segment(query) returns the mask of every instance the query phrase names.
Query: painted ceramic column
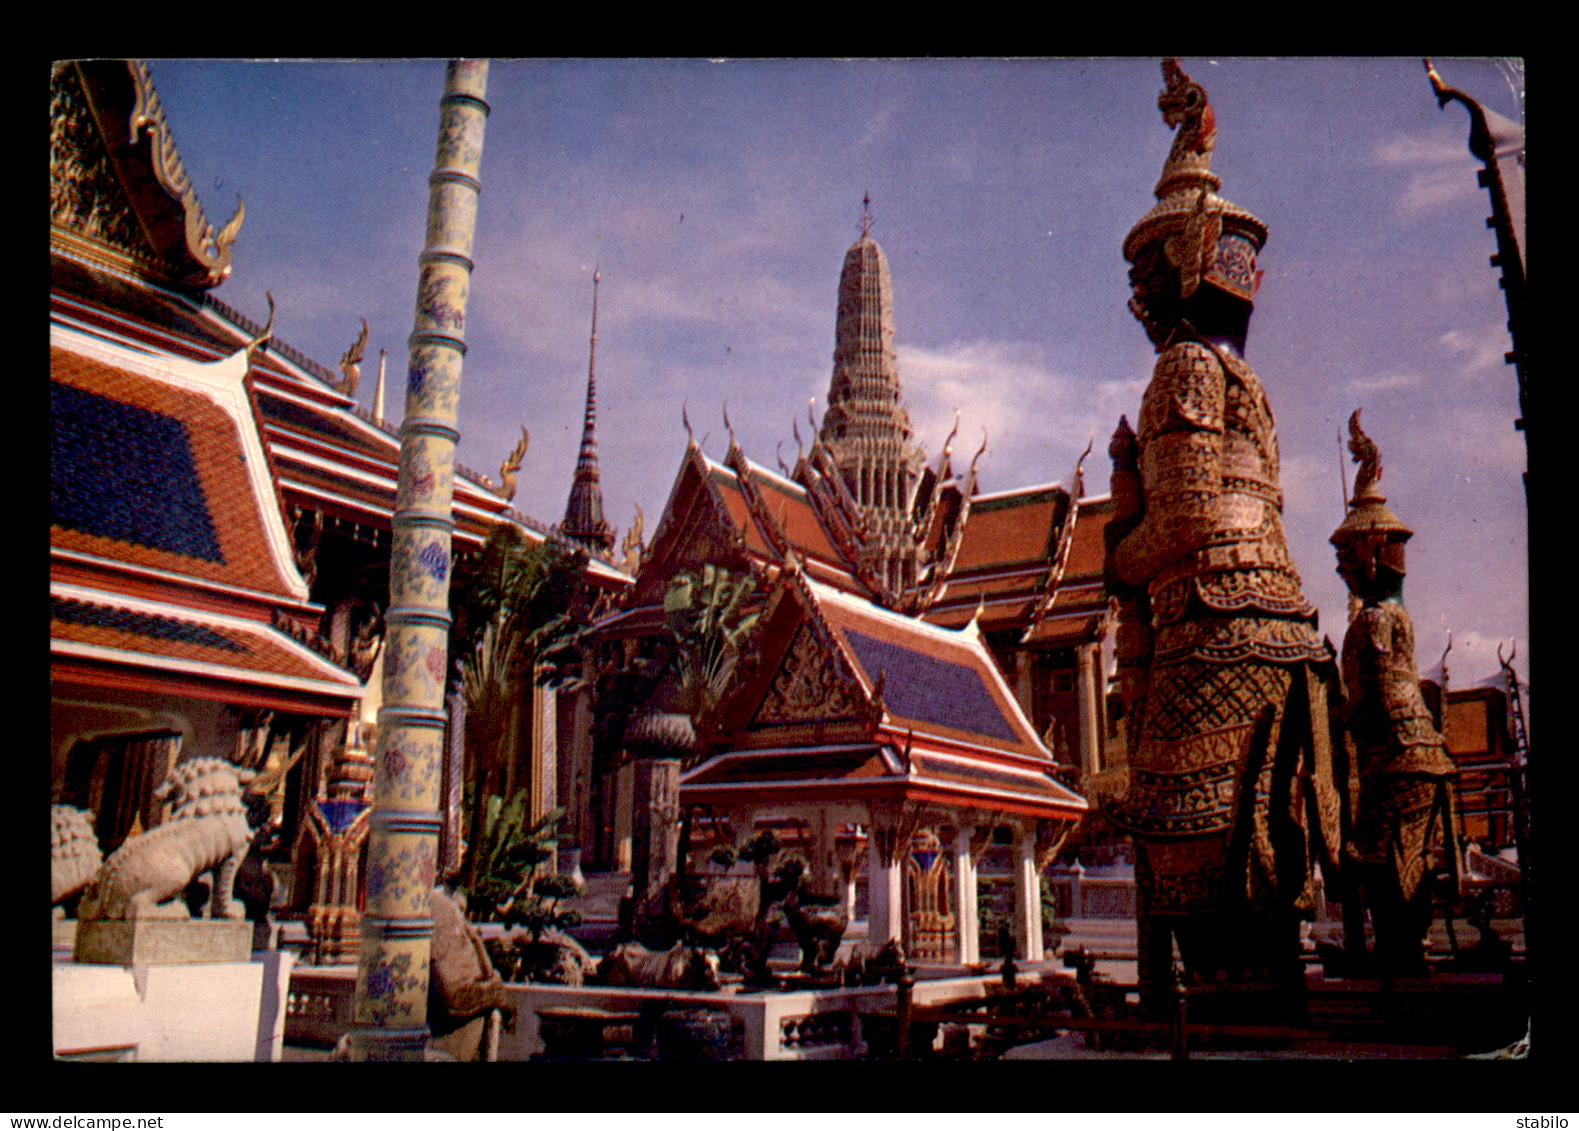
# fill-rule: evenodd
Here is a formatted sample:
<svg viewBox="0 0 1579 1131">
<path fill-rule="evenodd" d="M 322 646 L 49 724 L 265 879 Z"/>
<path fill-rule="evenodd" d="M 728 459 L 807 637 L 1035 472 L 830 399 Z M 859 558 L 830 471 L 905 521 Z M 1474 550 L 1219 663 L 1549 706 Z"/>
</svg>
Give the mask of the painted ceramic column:
<svg viewBox="0 0 1579 1131">
<path fill-rule="evenodd" d="M 459 436 L 456 424 L 482 147 L 486 117 L 487 61 L 452 61 L 447 69 L 424 249 L 421 255 L 414 329 L 409 341 L 408 381 L 393 532 L 383 705 L 378 714 L 379 733 L 351 1051 L 355 1060 L 421 1060 L 428 1042 L 427 1007 L 432 920 L 430 905 L 440 830 L 449 611 L 454 453 Z"/>
</svg>

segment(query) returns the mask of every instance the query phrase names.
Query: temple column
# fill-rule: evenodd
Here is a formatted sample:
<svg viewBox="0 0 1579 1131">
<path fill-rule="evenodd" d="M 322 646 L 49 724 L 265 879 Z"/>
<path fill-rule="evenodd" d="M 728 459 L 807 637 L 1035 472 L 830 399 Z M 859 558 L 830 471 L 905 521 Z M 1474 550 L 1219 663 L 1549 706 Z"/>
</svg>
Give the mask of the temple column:
<svg viewBox="0 0 1579 1131">
<path fill-rule="evenodd" d="M 565 840 L 568 848 L 577 851 L 577 861 L 595 851 L 594 819 L 587 784 L 591 777 L 593 765 L 591 743 L 592 723 L 590 693 L 583 687 L 558 699 L 557 711 L 563 724 L 558 735 L 558 795 L 567 812 Z"/>
<path fill-rule="evenodd" d="M 867 942 L 869 946 L 878 947 L 891 940 L 901 942 L 903 935 L 903 904 L 902 861 L 897 842 L 897 832 L 892 826 L 880 827 L 874 824 L 869 830 L 868 845 L 868 900 L 869 906 Z"/>
<path fill-rule="evenodd" d="M 632 870 L 633 808 L 635 792 L 635 762 L 628 759 L 618 767 L 615 773 L 613 870 L 617 872 L 628 873 Z"/>
<path fill-rule="evenodd" d="M 479 182 L 477 177 L 486 120 L 487 61 L 456 60 L 448 63 L 419 280 L 413 332 L 409 340 L 408 384 L 393 518 L 385 667 L 369 835 L 365 909 L 350 1037 L 350 1058 L 359 1061 L 421 1061 L 430 1036 L 427 1020 L 430 951 L 434 927 L 430 905 L 442 819 L 439 811 L 446 716 L 444 704 L 450 622 L 448 603 L 454 521 L 452 509 L 457 410 Z"/>
<path fill-rule="evenodd" d="M 442 765 L 442 823 L 440 837 L 438 871 L 441 876 L 459 872 L 463 860 L 464 740 L 467 711 L 465 694 L 457 685 L 447 697 L 448 727 Z"/>
<path fill-rule="evenodd" d="M 1099 679 L 1100 642 L 1089 642 L 1077 645 L 1077 691 L 1080 716 L 1080 751 L 1083 776 L 1088 779 L 1101 771 L 1101 754 L 1103 739 L 1099 696 L 1103 682 Z"/>
<path fill-rule="evenodd" d="M 1014 844 L 1014 935 L 1019 955 L 1023 960 L 1038 961 L 1043 958 L 1043 944 L 1040 887 L 1037 863 L 1036 831 L 1032 829 L 1016 829 Z"/>
<path fill-rule="evenodd" d="M 973 828 L 967 824 L 956 828 L 953 845 L 955 894 L 956 960 L 962 964 L 972 964 L 980 960 L 977 867 L 972 850 Z"/>
</svg>

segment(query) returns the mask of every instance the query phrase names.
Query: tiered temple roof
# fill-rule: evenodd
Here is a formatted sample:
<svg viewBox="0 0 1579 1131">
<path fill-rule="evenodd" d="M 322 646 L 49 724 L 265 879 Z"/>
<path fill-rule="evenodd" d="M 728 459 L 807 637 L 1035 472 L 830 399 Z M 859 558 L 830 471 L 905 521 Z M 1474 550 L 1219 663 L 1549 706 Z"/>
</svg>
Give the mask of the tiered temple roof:
<svg viewBox="0 0 1579 1131">
<path fill-rule="evenodd" d="M 745 667 L 717 724 L 709 756 L 681 778 L 684 802 L 717 807 L 863 802 L 869 805 L 928 804 L 944 810 L 961 808 L 1063 820 L 1084 814 L 1087 802 L 1051 777 L 1053 758 L 1031 727 L 976 632 L 939 629 L 811 579 L 792 568 L 778 577 L 755 635 L 758 651 Z"/>
<path fill-rule="evenodd" d="M 60 326 L 51 334 L 51 673 L 57 681 L 174 693 L 230 703 L 343 715 L 352 713 L 363 692 L 359 679 L 294 638 L 314 627 L 321 609 L 308 601 L 308 586 L 295 566 L 267 453 L 255 423 L 246 384 L 248 350 L 208 363 L 144 353 Z"/>
</svg>

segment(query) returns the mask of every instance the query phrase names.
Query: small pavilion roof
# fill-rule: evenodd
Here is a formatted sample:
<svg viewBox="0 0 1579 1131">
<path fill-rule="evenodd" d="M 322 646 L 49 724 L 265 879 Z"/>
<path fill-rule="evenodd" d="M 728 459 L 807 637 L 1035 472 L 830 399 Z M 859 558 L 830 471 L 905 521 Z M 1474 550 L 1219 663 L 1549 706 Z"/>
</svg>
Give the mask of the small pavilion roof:
<svg viewBox="0 0 1579 1131">
<path fill-rule="evenodd" d="M 1061 818 L 1081 815 L 1088 803 L 1050 776 L 1055 760 L 1031 727 L 976 631 L 950 631 L 889 610 L 788 569 L 777 581 L 755 632 L 758 661 L 738 684 L 709 757 L 682 777 L 682 797 L 689 802 L 724 805 L 746 803 L 915 802 Z"/>
</svg>

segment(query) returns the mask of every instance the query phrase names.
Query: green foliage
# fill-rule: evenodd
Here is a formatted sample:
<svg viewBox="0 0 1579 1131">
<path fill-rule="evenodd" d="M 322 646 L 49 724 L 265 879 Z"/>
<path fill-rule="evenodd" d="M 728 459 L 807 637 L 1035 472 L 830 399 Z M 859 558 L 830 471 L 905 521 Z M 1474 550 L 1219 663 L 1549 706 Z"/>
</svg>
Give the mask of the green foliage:
<svg viewBox="0 0 1579 1131">
<path fill-rule="evenodd" d="M 708 564 L 697 570 L 681 572 L 670 582 L 664 598 L 665 622 L 673 647 L 668 673 L 674 685 L 675 707 L 694 716 L 716 705 L 736 661 L 741 642 L 759 620 L 760 610 L 753 607 L 759 590 L 752 576 L 733 577 L 728 570 Z"/>
<path fill-rule="evenodd" d="M 492 701 L 518 689 L 529 677 L 545 683 L 562 680 L 590 621 L 590 595 L 585 581 L 586 553 L 548 542 L 533 543 L 519 527 L 501 522 L 491 530 L 478 558 L 459 587 L 451 646 L 460 664 L 469 710 L 486 710 Z"/>
<path fill-rule="evenodd" d="M 516 747 L 511 731 L 533 683 L 556 683 L 575 667 L 579 643 L 591 624 L 591 593 L 585 580 L 586 554 L 546 542 L 534 544 L 518 526 L 501 522 L 491 529 L 480 554 L 457 579 L 451 652 L 457 663 L 466 706 L 465 739 L 465 778 L 469 787 L 468 824 L 472 830 L 489 830 L 503 811 L 513 778 L 509 762 Z M 463 886 L 475 890 L 490 875 L 488 862 L 469 851 L 460 876 Z M 472 835 L 479 852 L 484 851 L 479 835 Z"/>
<path fill-rule="evenodd" d="M 556 808 L 528 825 L 530 793 L 523 789 L 507 799 L 497 795 L 487 795 L 474 809 L 482 815 L 481 834 L 469 839 L 461 875 L 467 877 L 460 889 L 474 918 L 499 918 L 508 926 L 519 924 L 527 927 L 535 941 L 550 927 L 566 928 L 581 923 L 580 912 L 559 909 L 560 902 L 579 894 L 575 884 L 567 877 L 540 874 L 541 867 L 552 859 L 554 846 L 564 811 Z"/>
</svg>

